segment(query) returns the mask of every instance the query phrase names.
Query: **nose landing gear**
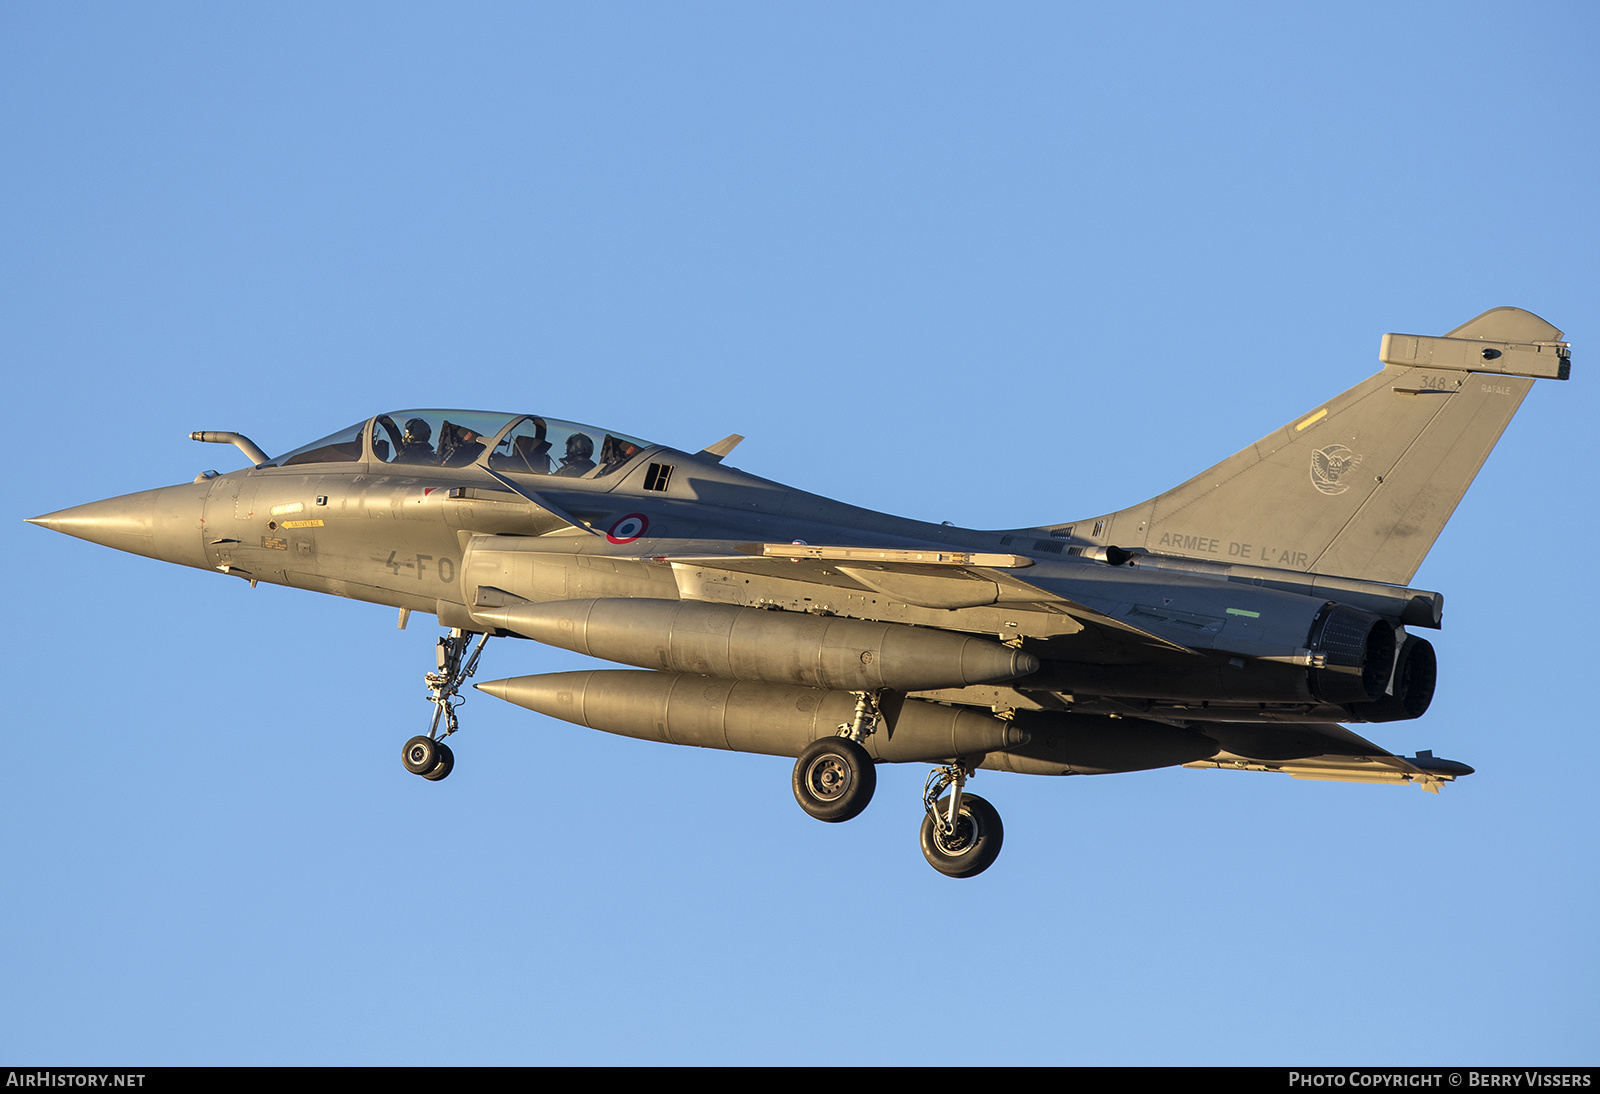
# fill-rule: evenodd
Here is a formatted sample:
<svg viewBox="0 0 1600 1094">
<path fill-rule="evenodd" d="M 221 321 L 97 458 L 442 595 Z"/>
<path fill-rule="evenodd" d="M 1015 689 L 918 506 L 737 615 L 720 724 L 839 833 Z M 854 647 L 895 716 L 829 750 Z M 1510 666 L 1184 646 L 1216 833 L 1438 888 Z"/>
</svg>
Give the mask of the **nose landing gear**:
<svg viewBox="0 0 1600 1094">
<path fill-rule="evenodd" d="M 415 736 L 404 745 L 402 760 L 407 770 L 431 781 L 438 781 L 448 776 L 453 767 L 453 753 L 447 744 L 426 736 Z"/>
<path fill-rule="evenodd" d="M 453 752 L 443 741 L 459 729 L 455 707 L 466 700 L 459 693 L 462 686 L 475 672 L 478 660 L 489 637 L 488 633 L 482 634 L 463 666 L 470 636 L 459 628 L 452 628 L 449 635 L 439 639 L 436 646 L 438 671 L 424 674 L 430 698 L 435 707 L 429 734 L 411 738 L 403 748 L 402 759 L 407 770 L 433 782 L 447 778 L 453 768 Z M 445 726 L 443 734 L 439 732 L 441 719 Z"/>
</svg>

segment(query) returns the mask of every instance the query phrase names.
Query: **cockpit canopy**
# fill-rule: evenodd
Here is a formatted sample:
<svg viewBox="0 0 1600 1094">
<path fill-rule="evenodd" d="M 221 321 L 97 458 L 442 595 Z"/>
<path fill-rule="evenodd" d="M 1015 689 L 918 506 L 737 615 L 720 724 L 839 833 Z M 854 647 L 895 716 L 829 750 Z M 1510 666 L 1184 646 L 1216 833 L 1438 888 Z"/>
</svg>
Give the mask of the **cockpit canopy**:
<svg viewBox="0 0 1600 1094">
<path fill-rule="evenodd" d="M 464 410 L 414 409 L 382 414 L 276 457 L 267 466 L 362 462 L 399 466 L 456 468 L 482 463 L 499 472 L 593 479 L 607 476 L 653 444 L 640 439 L 573 422 L 539 416 Z"/>
</svg>

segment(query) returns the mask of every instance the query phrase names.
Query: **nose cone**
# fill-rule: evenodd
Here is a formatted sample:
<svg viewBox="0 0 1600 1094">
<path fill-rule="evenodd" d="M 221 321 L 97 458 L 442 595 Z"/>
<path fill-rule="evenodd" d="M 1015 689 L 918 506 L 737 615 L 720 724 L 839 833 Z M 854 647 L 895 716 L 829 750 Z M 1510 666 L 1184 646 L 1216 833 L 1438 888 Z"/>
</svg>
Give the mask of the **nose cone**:
<svg viewBox="0 0 1600 1094">
<path fill-rule="evenodd" d="M 28 522 L 111 548 L 184 565 L 206 567 L 203 544 L 203 508 L 212 483 L 199 482 L 150 490 L 90 503 L 28 519 Z"/>
<path fill-rule="evenodd" d="M 99 544 L 132 551 L 132 544 L 153 536 L 154 510 L 152 491 L 85 504 L 29 519 L 28 522 Z"/>
</svg>

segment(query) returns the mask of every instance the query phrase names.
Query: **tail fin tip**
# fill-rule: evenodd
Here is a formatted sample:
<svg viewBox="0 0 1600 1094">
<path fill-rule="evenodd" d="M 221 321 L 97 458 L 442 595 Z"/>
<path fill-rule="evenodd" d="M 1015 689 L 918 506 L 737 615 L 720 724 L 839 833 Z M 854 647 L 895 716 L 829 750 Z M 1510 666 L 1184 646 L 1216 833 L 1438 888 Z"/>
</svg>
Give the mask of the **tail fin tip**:
<svg viewBox="0 0 1600 1094">
<path fill-rule="evenodd" d="M 1561 342 L 1564 334 L 1541 317 L 1523 309 L 1509 306 L 1500 306 L 1486 311 L 1442 336 L 1448 338 L 1465 338 L 1522 343 Z"/>
</svg>

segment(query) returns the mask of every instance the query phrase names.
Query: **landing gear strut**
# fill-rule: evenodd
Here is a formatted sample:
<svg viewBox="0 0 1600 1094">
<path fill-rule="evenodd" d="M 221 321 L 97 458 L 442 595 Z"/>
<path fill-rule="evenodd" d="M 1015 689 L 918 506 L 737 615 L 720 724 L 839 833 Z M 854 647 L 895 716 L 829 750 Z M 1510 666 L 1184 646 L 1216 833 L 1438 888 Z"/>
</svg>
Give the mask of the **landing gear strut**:
<svg viewBox="0 0 1600 1094">
<path fill-rule="evenodd" d="M 974 772 L 959 760 L 954 764 L 936 769 L 929 775 L 923 795 L 925 814 L 921 828 L 921 844 L 925 858 L 940 873 L 956 878 L 975 877 L 994 863 L 1003 843 L 1003 827 L 998 811 L 983 798 L 963 792 L 965 782 Z"/>
<path fill-rule="evenodd" d="M 871 801 L 876 785 L 876 771 L 871 757 L 861 742 L 875 730 L 879 715 L 878 694 L 858 691 L 853 722 L 838 726 L 839 735 L 819 739 L 806 748 L 797 759 L 792 778 L 793 792 L 802 809 L 815 819 L 833 823 L 847 821 L 859 815 Z"/>
<path fill-rule="evenodd" d="M 453 768 L 453 752 L 443 741 L 459 729 L 455 707 L 465 700 L 459 694 L 460 689 L 475 672 L 478 660 L 489 637 L 488 633 L 482 634 L 463 666 L 463 659 L 471 639 L 461 628 L 452 628 L 449 635 L 438 640 L 436 649 L 438 671 L 426 673 L 425 678 L 435 710 L 428 735 L 412 737 L 404 746 L 402 757 L 406 769 L 431 781 L 439 781 L 448 776 Z M 442 719 L 445 727 L 443 734 L 439 732 Z"/>
</svg>

